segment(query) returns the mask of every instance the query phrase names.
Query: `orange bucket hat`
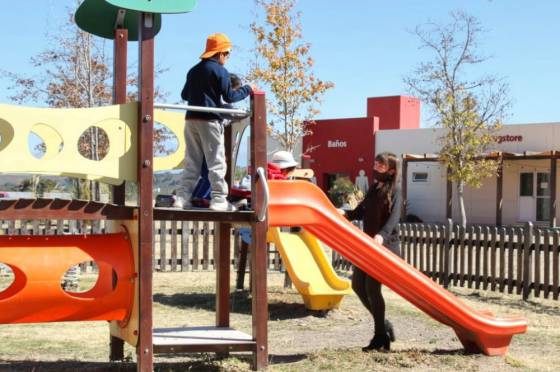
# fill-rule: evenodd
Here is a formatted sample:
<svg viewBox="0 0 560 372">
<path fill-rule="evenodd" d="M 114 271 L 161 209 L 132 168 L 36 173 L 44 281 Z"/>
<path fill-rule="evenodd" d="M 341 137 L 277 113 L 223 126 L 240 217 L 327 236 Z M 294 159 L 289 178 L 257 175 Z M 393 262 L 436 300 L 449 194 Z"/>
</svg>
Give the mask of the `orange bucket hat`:
<svg viewBox="0 0 560 372">
<path fill-rule="evenodd" d="M 232 46 L 230 39 L 223 33 L 216 33 L 211 35 L 207 39 L 206 44 L 206 48 L 204 52 L 200 57 L 202 59 L 209 58 L 217 53 L 222 52 L 228 52 L 231 50 Z"/>
</svg>

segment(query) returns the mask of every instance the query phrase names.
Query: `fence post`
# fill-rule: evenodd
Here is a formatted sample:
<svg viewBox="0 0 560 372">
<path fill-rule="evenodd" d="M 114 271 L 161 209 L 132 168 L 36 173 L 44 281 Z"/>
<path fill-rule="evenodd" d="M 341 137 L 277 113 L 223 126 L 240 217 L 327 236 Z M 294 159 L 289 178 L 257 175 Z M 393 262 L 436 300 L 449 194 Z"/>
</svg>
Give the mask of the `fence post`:
<svg viewBox="0 0 560 372">
<path fill-rule="evenodd" d="M 445 226 L 444 235 L 443 258 L 443 284 L 444 288 L 448 288 L 449 284 L 449 276 L 450 260 L 451 238 L 452 240 L 453 223 L 452 219 L 448 219 L 446 228 Z"/>
<path fill-rule="evenodd" d="M 523 254 L 523 290 L 522 294 L 523 300 L 527 300 L 529 296 L 530 288 L 530 274 L 531 266 L 530 262 L 532 254 L 531 255 L 531 250 L 533 242 L 533 226 L 532 222 L 527 222 L 525 231 L 524 235 Z"/>
</svg>

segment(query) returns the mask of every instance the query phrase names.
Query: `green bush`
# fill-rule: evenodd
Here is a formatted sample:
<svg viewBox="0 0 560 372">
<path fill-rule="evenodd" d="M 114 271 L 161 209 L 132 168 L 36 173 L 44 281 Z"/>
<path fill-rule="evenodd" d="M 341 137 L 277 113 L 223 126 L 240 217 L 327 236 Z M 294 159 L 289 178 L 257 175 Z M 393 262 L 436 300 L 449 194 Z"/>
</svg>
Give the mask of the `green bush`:
<svg viewBox="0 0 560 372">
<path fill-rule="evenodd" d="M 330 199 L 336 207 L 341 207 L 344 203 L 348 195 L 356 192 L 355 186 L 350 180 L 349 178 L 345 177 L 338 177 L 334 182 L 332 186 L 328 191 L 328 194 Z"/>
</svg>

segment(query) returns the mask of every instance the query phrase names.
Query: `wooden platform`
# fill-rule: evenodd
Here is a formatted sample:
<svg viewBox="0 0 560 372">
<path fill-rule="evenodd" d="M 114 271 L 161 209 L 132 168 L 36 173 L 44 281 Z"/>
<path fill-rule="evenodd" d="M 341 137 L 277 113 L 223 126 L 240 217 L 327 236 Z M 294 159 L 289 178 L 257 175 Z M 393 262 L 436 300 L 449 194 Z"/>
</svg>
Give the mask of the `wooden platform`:
<svg viewBox="0 0 560 372">
<path fill-rule="evenodd" d="M 210 327 L 167 328 L 153 329 L 153 343 L 154 353 L 167 354 L 171 353 L 208 352 L 250 351 L 255 351 L 256 344 L 250 335 L 234 329 L 226 327 Z"/>
<path fill-rule="evenodd" d="M 62 219 L 85 220 L 100 220 L 133 219 L 134 212 L 138 207 L 130 206 L 121 206 L 113 204 L 82 200 L 50 199 L 40 198 L 36 199 L 0 199 L 0 219 Z M 153 208 L 153 220 L 211 221 L 224 222 L 255 222 L 257 218 L 254 211 L 223 212 L 200 209 L 184 210 L 169 208 Z"/>
</svg>

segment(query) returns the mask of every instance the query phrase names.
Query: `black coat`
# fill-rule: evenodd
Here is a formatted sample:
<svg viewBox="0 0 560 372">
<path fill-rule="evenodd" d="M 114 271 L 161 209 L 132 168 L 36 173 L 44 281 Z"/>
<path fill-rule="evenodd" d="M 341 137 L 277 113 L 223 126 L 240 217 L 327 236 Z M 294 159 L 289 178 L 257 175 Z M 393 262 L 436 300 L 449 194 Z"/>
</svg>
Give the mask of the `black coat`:
<svg viewBox="0 0 560 372">
<path fill-rule="evenodd" d="M 402 193 L 399 185 L 394 190 L 390 205 L 386 196 L 377 188 L 377 184 L 373 183 L 370 187 L 365 197 L 362 201 L 354 210 L 346 212 L 346 215 L 349 220 L 363 220 L 364 232 L 372 237 L 378 234 L 382 236 L 384 241 L 383 245 L 390 249 L 391 251 L 400 256 L 400 243 L 397 228 L 401 216 L 402 206 Z"/>
</svg>

